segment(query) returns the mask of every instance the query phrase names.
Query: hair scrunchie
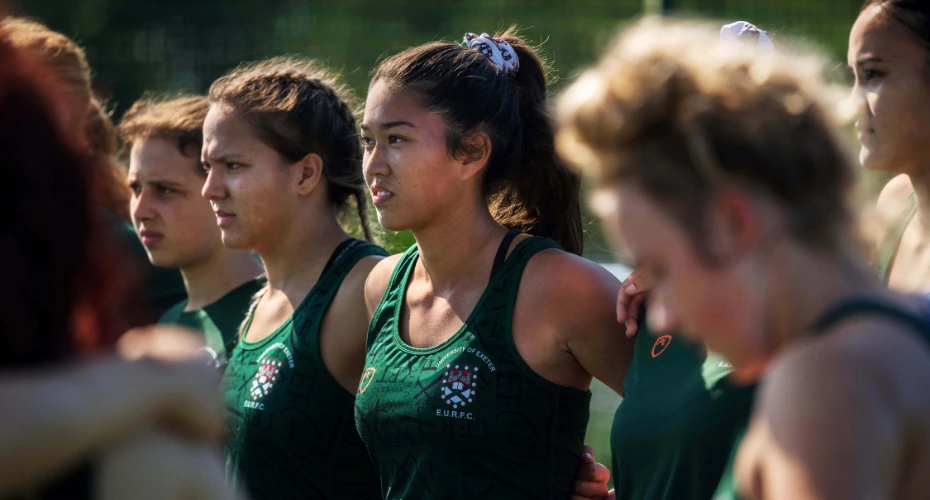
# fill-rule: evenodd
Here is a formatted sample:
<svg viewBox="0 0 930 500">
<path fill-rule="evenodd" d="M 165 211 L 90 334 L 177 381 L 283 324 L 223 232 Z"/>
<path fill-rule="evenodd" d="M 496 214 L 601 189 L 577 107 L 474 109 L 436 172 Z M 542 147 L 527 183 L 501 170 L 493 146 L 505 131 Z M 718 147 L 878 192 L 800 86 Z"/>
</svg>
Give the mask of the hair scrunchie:
<svg viewBox="0 0 930 500">
<path fill-rule="evenodd" d="M 466 33 L 463 42 L 466 47 L 475 50 L 489 58 L 495 67 L 501 72 L 512 76 L 516 74 L 519 69 L 519 59 L 516 52 L 509 43 L 502 39 L 492 37 L 486 33 L 479 35 L 472 33 Z"/>
</svg>

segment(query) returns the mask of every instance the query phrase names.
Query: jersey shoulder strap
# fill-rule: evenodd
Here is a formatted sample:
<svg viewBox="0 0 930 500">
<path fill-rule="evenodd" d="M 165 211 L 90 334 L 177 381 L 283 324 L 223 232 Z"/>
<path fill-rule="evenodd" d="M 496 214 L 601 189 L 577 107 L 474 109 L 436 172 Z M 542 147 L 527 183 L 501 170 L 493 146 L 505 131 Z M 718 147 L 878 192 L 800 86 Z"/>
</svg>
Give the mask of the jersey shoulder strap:
<svg viewBox="0 0 930 500">
<path fill-rule="evenodd" d="M 912 329 L 924 342 L 930 349 L 930 310 L 930 306 L 925 306 L 923 310 L 924 314 L 918 314 L 881 298 L 863 295 L 850 297 L 840 301 L 827 309 L 813 325 L 813 330 L 818 333 L 823 333 L 833 326 L 844 320 L 854 316 L 871 315 L 882 316 L 896 320 Z"/>
</svg>

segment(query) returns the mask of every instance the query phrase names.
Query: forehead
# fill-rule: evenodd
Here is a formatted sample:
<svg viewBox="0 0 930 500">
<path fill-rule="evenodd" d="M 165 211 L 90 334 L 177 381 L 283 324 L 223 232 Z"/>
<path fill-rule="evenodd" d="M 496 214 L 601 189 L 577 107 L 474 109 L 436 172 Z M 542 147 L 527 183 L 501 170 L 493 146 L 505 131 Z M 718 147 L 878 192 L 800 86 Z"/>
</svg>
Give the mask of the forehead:
<svg viewBox="0 0 930 500">
<path fill-rule="evenodd" d="M 906 27 L 892 17 L 878 4 L 863 11 L 857 19 L 850 32 L 848 57 L 850 65 L 854 65 L 857 59 L 869 57 L 880 57 L 884 60 L 892 60 L 904 57 L 923 57 L 924 52 L 920 46 L 909 34 Z"/>
<path fill-rule="evenodd" d="M 204 122 L 204 134 L 203 157 L 209 158 L 221 155 L 243 155 L 255 152 L 256 148 L 271 149 L 255 135 L 255 131 L 244 115 L 228 105 L 220 103 L 212 104 Z"/>
<path fill-rule="evenodd" d="M 649 197 L 634 185 L 629 184 L 611 186 L 606 192 L 613 197 L 614 212 L 604 219 L 607 223 L 616 225 L 615 229 L 621 245 L 637 260 L 647 260 L 662 249 L 670 250 L 673 246 L 684 244 L 685 237 L 682 229 Z"/>
<path fill-rule="evenodd" d="M 408 89 L 399 89 L 386 83 L 382 80 L 378 80 L 370 86 L 365 106 L 363 124 L 368 126 L 395 121 L 411 121 L 410 118 L 422 117 L 431 113 L 424 108 L 421 97 L 417 91 Z"/>
<path fill-rule="evenodd" d="M 170 178 L 176 179 L 185 177 L 189 175 L 196 177 L 196 170 L 198 166 L 198 158 L 184 156 L 174 141 L 157 137 L 149 137 L 135 142 L 131 148 L 129 174 L 136 177 L 157 177 L 161 179 Z"/>
</svg>

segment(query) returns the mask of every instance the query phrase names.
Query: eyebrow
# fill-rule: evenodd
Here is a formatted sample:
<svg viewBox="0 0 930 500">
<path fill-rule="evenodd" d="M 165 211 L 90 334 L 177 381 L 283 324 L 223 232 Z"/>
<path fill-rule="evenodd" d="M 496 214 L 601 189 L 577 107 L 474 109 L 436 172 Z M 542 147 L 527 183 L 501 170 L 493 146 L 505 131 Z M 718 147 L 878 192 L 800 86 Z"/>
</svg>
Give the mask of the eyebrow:
<svg viewBox="0 0 930 500">
<path fill-rule="evenodd" d="M 243 162 L 243 157 L 234 153 L 223 153 L 205 158 L 201 157 L 201 161 L 220 163 L 239 163 Z"/>
<path fill-rule="evenodd" d="M 882 59 L 878 57 L 874 56 L 869 56 L 871 57 L 866 57 L 859 59 L 855 63 L 857 67 L 860 67 L 864 65 L 869 63 L 882 62 Z"/>
<path fill-rule="evenodd" d="M 145 180 L 144 184 L 152 185 L 156 185 L 168 187 L 176 189 L 182 189 L 186 187 L 182 184 L 171 181 L 158 179 Z M 137 179 L 135 182 L 139 182 Z"/>
<path fill-rule="evenodd" d="M 400 127 L 405 126 L 413 128 L 416 128 L 416 126 L 409 122 L 405 121 L 393 121 L 380 124 L 376 127 L 382 130 Z M 364 130 L 370 130 L 370 127 L 364 124 L 361 124 L 360 128 Z"/>
</svg>

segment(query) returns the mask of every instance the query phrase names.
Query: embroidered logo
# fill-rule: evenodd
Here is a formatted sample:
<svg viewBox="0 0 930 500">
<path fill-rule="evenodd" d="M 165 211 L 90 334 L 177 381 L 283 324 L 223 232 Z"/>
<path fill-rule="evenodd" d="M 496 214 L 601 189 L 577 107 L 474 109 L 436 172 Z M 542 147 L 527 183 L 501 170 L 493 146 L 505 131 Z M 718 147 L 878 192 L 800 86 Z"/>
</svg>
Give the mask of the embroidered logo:
<svg viewBox="0 0 930 500">
<path fill-rule="evenodd" d="M 440 388 L 441 394 L 441 399 L 454 408 L 464 407 L 468 403 L 472 402 L 476 392 L 477 381 L 479 368 L 466 365 L 455 365 L 447 364 L 445 370 Z"/>
<path fill-rule="evenodd" d="M 254 401 L 261 399 L 269 393 L 273 387 L 276 381 L 283 363 L 282 361 L 274 358 L 266 358 L 259 367 L 252 381 L 250 392 L 251 396 Z"/>
<path fill-rule="evenodd" d="M 371 383 L 377 370 L 377 369 L 373 367 L 369 367 L 364 372 L 359 384 L 358 393 L 363 394 Z"/>
<path fill-rule="evenodd" d="M 663 335 L 657 339 L 652 349 L 652 357 L 655 358 L 662 354 L 666 350 L 672 339 L 672 335 Z"/>
</svg>

